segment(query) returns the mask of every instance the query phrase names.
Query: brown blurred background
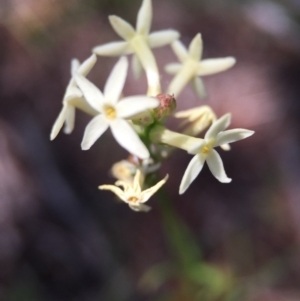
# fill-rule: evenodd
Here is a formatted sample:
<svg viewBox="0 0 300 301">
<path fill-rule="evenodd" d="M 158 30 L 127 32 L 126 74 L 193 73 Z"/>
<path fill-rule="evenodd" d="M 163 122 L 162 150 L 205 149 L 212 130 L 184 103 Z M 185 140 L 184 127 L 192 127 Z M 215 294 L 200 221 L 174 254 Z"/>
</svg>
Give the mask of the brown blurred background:
<svg viewBox="0 0 300 301">
<path fill-rule="evenodd" d="M 53 142 L 49 141 L 50 130 L 61 108 L 61 101 L 70 76 L 70 61 L 74 56 L 81 61 L 88 57 L 93 46 L 119 39 L 110 27 L 107 16 L 111 14 L 118 15 L 134 24 L 140 0 L 0 0 L 0 300 L 7 301 L 65 301 L 190 300 L 170 297 L 177 285 L 166 285 L 157 291 L 148 291 L 138 284 L 143 274 L 154 265 L 169 259 L 171 255 L 167 245 L 156 197 L 149 202 L 153 209 L 149 214 L 135 213 L 123 204 L 117 203 L 111 194 L 97 190 L 98 185 L 115 181 L 109 174 L 110 165 L 128 155 L 118 147 L 108 131 L 87 153 L 80 150 L 80 142 L 89 117 L 79 112 L 76 118 L 75 131 L 70 135 L 60 134 Z M 201 32 L 204 42 L 204 58 L 235 56 L 238 62 L 231 70 L 204 79 L 209 95 L 208 101 L 199 100 L 190 88 L 186 88 L 177 101 L 179 110 L 205 104 L 210 104 L 219 116 L 232 111 L 232 128 L 240 127 L 255 130 L 255 136 L 233 145 L 232 150 L 221 154 L 227 174 L 234 179 L 230 185 L 221 184 L 215 180 L 206 167 L 183 197 L 178 195 L 178 187 L 184 171 L 191 157 L 179 150 L 163 165 L 160 175 L 171 174 L 166 188 L 180 217 L 191 230 L 202 251 L 203 260 L 233 274 L 243 293 L 237 297 L 232 296 L 225 300 L 274 301 L 289 301 L 300 300 L 300 111 L 300 2 L 296 0 L 267 1 L 207 0 L 153 0 L 153 30 L 172 28 L 180 30 L 182 42 L 187 46 L 196 33 Z M 88 78 L 102 88 L 116 58 L 100 58 Z M 146 92 L 145 76 L 137 84 L 130 73 L 125 90 L 126 95 Z M 165 64 L 176 60 L 170 48 L 165 47 L 155 51 L 161 72 Z M 165 89 L 171 77 L 164 75 L 163 84 Z M 176 130 L 176 122 L 172 121 L 169 128 Z M 165 299 L 157 299 L 164 294 Z"/>
</svg>

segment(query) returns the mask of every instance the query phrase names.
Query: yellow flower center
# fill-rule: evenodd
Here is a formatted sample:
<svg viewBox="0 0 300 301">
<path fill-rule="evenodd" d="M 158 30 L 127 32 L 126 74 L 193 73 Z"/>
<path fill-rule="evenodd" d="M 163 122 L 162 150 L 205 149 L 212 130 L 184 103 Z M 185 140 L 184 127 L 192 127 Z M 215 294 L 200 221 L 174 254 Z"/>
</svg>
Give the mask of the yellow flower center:
<svg viewBox="0 0 300 301">
<path fill-rule="evenodd" d="M 115 108 L 109 105 L 105 105 L 104 108 L 104 113 L 108 119 L 115 119 L 116 117 L 116 112 Z"/>
<path fill-rule="evenodd" d="M 138 201 L 138 198 L 134 196 L 132 196 L 128 198 L 128 202 L 135 203 Z"/>
<path fill-rule="evenodd" d="M 206 154 L 210 151 L 211 147 L 207 145 L 202 149 L 202 153 L 205 154 Z"/>
</svg>

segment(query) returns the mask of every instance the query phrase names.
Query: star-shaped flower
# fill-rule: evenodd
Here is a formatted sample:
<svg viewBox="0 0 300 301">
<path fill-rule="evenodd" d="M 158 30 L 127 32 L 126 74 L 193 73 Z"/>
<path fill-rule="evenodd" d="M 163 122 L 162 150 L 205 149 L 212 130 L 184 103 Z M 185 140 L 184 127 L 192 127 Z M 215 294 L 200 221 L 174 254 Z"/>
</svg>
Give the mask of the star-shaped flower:
<svg viewBox="0 0 300 301">
<path fill-rule="evenodd" d="M 110 16 L 109 20 L 113 28 L 118 35 L 126 41 L 113 42 L 95 47 L 92 52 L 102 56 L 119 56 L 133 53 L 132 64 L 132 68 L 136 77 L 138 77 L 143 67 L 146 72 L 149 88 L 148 95 L 156 95 L 161 93 L 159 74 L 155 58 L 151 50 L 151 48 L 161 47 L 171 43 L 180 37 L 177 31 L 169 29 L 150 33 L 150 29 L 152 20 L 152 5 L 151 0 L 144 0 L 138 13 L 136 25 L 136 30 L 128 22 L 117 16 Z"/>
<path fill-rule="evenodd" d="M 145 190 L 142 190 L 143 185 L 144 181 L 144 176 L 140 170 L 138 169 L 136 173 L 132 184 L 124 181 L 119 180 L 113 185 L 103 185 L 99 186 L 99 189 L 104 190 L 109 190 L 116 194 L 121 200 L 128 204 L 130 208 L 136 211 L 149 211 L 151 208 L 143 203 L 148 201 L 151 196 L 160 188 L 164 185 L 168 178 L 168 175 L 164 176 L 166 177 L 160 181 L 155 185 Z M 123 190 L 118 187 L 119 186 L 123 187 Z"/>
<path fill-rule="evenodd" d="M 183 127 L 187 126 L 186 127 L 183 132 L 183 134 L 193 136 L 193 137 L 197 136 L 201 133 L 210 125 L 216 120 L 217 120 L 217 116 L 216 115 L 210 107 L 206 105 L 205 105 L 182 111 L 180 111 L 174 114 L 175 117 L 184 119 L 180 126 Z M 220 146 L 222 149 L 227 151 L 231 149 L 229 144 L 225 144 Z"/>
<path fill-rule="evenodd" d="M 206 96 L 205 86 L 199 76 L 205 76 L 221 72 L 226 70 L 234 65 L 236 60 L 232 57 L 209 59 L 201 60 L 203 48 L 202 38 L 200 34 L 197 34 L 190 44 L 188 51 L 180 41 L 176 41 L 172 43 L 172 48 L 181 63 L 171 63 L 165 67 L 166 72 L 170 74 L 175 74 L 175 76 L 172 80 L 168 88 L 167 93 L 172 93 L 177 97 L 188 83 L 191 82 L 197 95 L 202 98 Z"/>
<path fill-rule="evenodd" d="M 223 183 L 227 183 L 231 182 L 231 179 L 227 177 L 223 165 L 221 158 L 214 148 L 221 145 L 234 142 L 248 137 L 254 134 L 254 131 L 243 129 L 235 129 L 223 131 L 230 125 L 231 114 L 226 114 L 213 123 L 205 135 L 204 139 L 197 139 L 198 141 L 188 148 L 188 153 L 195 155 L 190 162 L 184 174 L 182 181 L 181 181 L 179 193 L 183 194 L 201 171 L 205 162 L 206 161 L 210 170 L 216 179 Z"/>
<path fill-rule="evenodd" d="M 55 139 L 62 127 L 65 122 L 64 133 L 69 134 L 74 130 L 75 116 L 75 108 L 78 108 L 91 115 L 95 115 L 96 112 L 83 98 L 82 92 L 78 89 L 76 83 L 74 79 L 75 74 L 79 74 L 85 76 L 88 74 L 95 64 L 97 59 L 95 53 L 86 60 L 80 65 L 80 62 L 76 59 L 71 60 L 71 78 L 68 85 L 62 102 L 63 106 L 61 111 L 54 124 L 51 131 L 50 138 L 51 140 Z"/>
<path fill-rule="evenodd" d="M 140 158 L 144 159 L 149 157 L 149 152 L 136 133 L 130 124 L 127 119 L 143 111 L 155 108 L 159 105 L 159 101 L 155 98 L 144 96 L 133 96 L 124 98 L 118 101 L 121 95 L 127 74 L 128 65 L 128 61 L 126 57 L 121 57 L 113 69 L 105 85 L 103 94 L 97 87 L 85 78 L 79 75 L 75 76 L 76 82 L 88 103 L 99 113 L 94 117 L 86 127 L 83 139 L 81 146 L 83 150 L 88 150 L 103 133 L 110 126 L 113 135 L 117 142 L 128 151 Z"/>
</svg>

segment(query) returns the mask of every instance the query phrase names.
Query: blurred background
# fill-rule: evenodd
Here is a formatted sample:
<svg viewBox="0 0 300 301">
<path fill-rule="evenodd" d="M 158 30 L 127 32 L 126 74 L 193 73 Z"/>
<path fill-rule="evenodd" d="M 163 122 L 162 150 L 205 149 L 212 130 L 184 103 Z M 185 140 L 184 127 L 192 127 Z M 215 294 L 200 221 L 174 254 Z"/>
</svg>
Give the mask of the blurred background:
<svg viewBox="0 0 300 301">
<path fill-rule="evenodd" d="M 134 25 L 141 0 L 0 0 L 0 300 L 7 301 L 67 301 L 115 301 L 162 300 L 183 301 L 202 300 L 293 301 L 300 300 L 300 102 L 300 2 L 296 0 L 267 1 L 207 0 L 153 0 L 154 16 L 152 30 L 174 28 L 180 32 L 183 43 L 187 46 L 198 31 L 202 34 L 204 45 L 204 58 L 232 56 L 237 57 L 237 64 L 229 71 L 204 78 L 209 95 L 208 101 L 199 100 L 190 88 L 186 88 L 177 100 L 179 110 L 209 104 L 219 116 L 230 111 L 233 115 L 231 128 L 245 128 L 257 131 L 253 137 L 233 144 L 232 151 L 221 153 L 227 174 L 234 179 L 230 185 L 221 184 L 212 176 L 206 167 L 183 196 L 178 196 L 178 188 L 185 169 L 191 157 L 179 149 L 161 168 L 160 177 L 170 174 L 166 189 L 174 208 L 175 223 L 164 225 L 157 195 L 148 202 L 153 208 L 149 214 L 132 212 L 125 204 L 118 203 L 112 194 L 97 190 L 99 184 L 112 184 L 114 180 L 109 171 L 113 163 L 127 157 L 126 151 L 117 146 L 109 131 L 87 152 L 81 151 L 80 144 L 84 129 L 90 118 L 78 111 L 74 133 L 68 135 L 61 134 L 51 143 L 49 139 L 50 130 L 61 108 L 61 101 L 70 76 L 70 60 L 75 57 L 81 61 L 89 57 L 92 47 L 119 39 L 110 26 L 107 16 L 115 13 Z M 116 58 L 100 58 L 88 78 L 102 89 Z M 145 76 L 136 83 L 130 71 L 125 90 L 125 95 L 144 93 L 146 86 Z M 170 48 L 164 47 L 155 51 L 161 72 L 165 64 L 177 61 Z M 182 262 L 188 262 L 188 277 L 184 276 L 180 269 Z M 171 78 L 164 74 L 162 82 L 165 89 Z M 176 130 L 177 123 L 174 119 L 169 123 L 170 129 Z"/>
</svg>

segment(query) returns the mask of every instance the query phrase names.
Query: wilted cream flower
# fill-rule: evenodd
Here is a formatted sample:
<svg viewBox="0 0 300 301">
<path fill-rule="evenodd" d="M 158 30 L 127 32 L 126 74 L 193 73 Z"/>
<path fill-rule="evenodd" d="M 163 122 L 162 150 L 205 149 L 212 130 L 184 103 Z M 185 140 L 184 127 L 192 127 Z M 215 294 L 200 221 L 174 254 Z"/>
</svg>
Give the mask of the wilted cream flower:
<svg viewBox="0 0 300 301">
<path fill-rule="evenodd" d="M 161 92 L 159 73 L 155 58 L 150 48 L 155 48 L 167 45 L 179 38 L 179 33 L 174 30 L 164 30 L 151 33 L 149 34 L 152 20 L 152 5 L 151 0 L 144 0 L 137 16 L 136 29 L 133 28 L 128 22 L 117 16 L 110 16 L 109 20 L 113 28 L 119 36 L 126 41 L 113 42 L 95 47 L 92 51 L 98 55 L 107 56 L 119 56 L 133 53 L 132 64 L 132 68 L 135 76 L 138 77 L 143 67 L 145 70 L 148 82 L 148 95 L 155 96 Z"/>
<path fill-rule="evenodd" d="M 141 170 L 142 173 L 146 175 L 150 173 L 152 173 L 158 170 L 161 164 L 159 163 L 155 163 L 153 159 L 151 158 L 141 160 L 135 156 L 131 156 L 126 160 L 122 160 L 118 162 L 114 163 L 111 169 L 111 172 L 114 178 L 118 180 L 124 181 L 128 183 L 132 183 L 134 176 L 134 175 L 138 169 Z"/>
<path fill-rule="evenodd" d="M 126 160 L 122 160 L 113 164 L 112 168 L 111 169 L 112 176 L 118 180 L 125 181 L 123 182 L 131 183 L 133 180 L 133 176 L 135 169 L 133 169 L 133 164 Z"/>
<path fill-rule="evenodd" d="M 138 169 L 135 176 L 132 184 L 124 181 L 118 181 L 113 185 L 103 185 L 99 186 L 99 189 L 104 190 L 109 190 L 116 194 L 121 200 L 128 204 L 130 208 L 136 211 L 143 211 L 148 212 L 151 208 L 145 204 L 144 203 L 148 201 L 151 196 L 163 185 L 164 185 L 168 178 L 168 175 L 163 179 L 153 186 L 143 191 L 142 190 L 143 185 L 144 181 L 144 176 L 140 170 Z M 119 186 L 123 187 L 123 190 L 118 187 Z"/>
<path fill-rule="evenodd" d="M 80 63 L 77 59 L 73 59 L 71 63 L 71 79 L 66 89 L 62 104 L 64 105 L 52 128 L 50 136 L 51 140 L 55 139 L 62 127 L 65 122 L 65 126 L 64 131 L 67 135 L 72 132 L 74 128 L 75 118 L 75 108 L 81 109 L 83 111 L 91 115 L 96 115 L 96 111 L 87 103 L 83 97 L 82 93 L 77 87 L 76 83 L 74 79 L 75 74 L 79 74 L 85 76 L 88 74 L 95 64 L 97 59 L 95 53 L 86 60 L 80 65 Z"/>
<path fill-rule="evenodd" d="M 103 133 L 110 127 L 113 135 L 119 144 L 132 154 L 144 159 L 149 157 L 149 151 L 142 142 L 139 137 L 130 124 L 126 119 L 143 111 L 157 107 L 160 104 L 156 98 L 144 96 L 133 96 L 124 98 L 119 101 L 127 75 L 128 61 L 126 57 L 122 57 L 114 67 L 104 87 L 104 94 L 93 84 L 85 78 L 79 75 L 75 76 L 76 83 L 82 91 L 84 96 L 88 102 L 99 114 L 92 119 L 86 128 L 81 146 L 83 150 L 88 150 Z"/>
<path fill-rule="evenodd" d="M 166 66 L 165 69 L 169 74 L 175 74 L 167 90 L 167 93 L 172 93 L 177 97 L 188 83 L 192 81 L 193 88 L 199 97 L 205 97 L 206 93 L 203 82 L 199 77 L 218 73 L 226 70 L 234 65 L 236 60 L 232 57 L 209 59 L 201 60 L 203 48 L 202 38 L 200 34 L 197 34 L 190 44 L 188 51 L 180 41 L 176 41 L 172 43 L 172 48 L 181 63 L 172 63 Z"/>
<path fill-rule="evenodd" d="M 218 153 L 213 149 L 216 147 L 225 144 L 234 142 L 248 137 L 254 134 L 254 131 L 243 129 L 235 129 L 223 131 L 230 125 L 231 114 L 226 114 L 214 122 L 205 135 L 204 139 L 197 139 L 198 141 L 188 148 L 188 153 L 195 155 L 190 162 L 185 172 L 180 185 L 179 193 L 183 194 L 201 171 L 205 162 L 206 161 L 210 170 L 216 179 L 223 183 L 227 183 L 231 182 L 231 179 L 227 177 L 223 165 L 222 160 Z"/>
<path fill-rule="evenodd" d="M 211 123 L 217 119 L 217 118 L 210 106 L 204 105 L 205 106 L 201 106 L 187 110 L 177 112 L 173 115 L 177 118 L 184 119 L 180 126 L 183 127 L 187 125 L 188 123 L 188 125 L 183 132 L 183 133 L 187 135 L 196 136 L 198 135 L 211 124 L 213 124 Z"/>
</svg>

